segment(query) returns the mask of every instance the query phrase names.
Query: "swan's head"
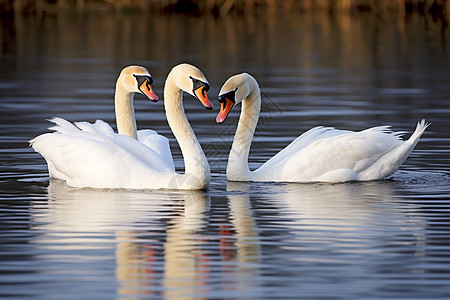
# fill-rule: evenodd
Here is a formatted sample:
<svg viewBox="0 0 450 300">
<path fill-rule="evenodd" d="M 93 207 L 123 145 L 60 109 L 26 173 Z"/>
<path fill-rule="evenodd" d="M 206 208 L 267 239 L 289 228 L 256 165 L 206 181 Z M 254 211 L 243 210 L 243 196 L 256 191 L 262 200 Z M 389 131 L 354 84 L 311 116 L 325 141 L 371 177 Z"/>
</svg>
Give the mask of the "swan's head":
<svg viewBox="0 0 450 300">
<path fill-rule="evenodd" d="M 220 111 L 216 119 L 217 124 L 223 123 L 229 114 L 232 108 L 236 105 L 240 103 L 245 99 L 253 92 L 256 90 L 252 88 L 256 83 L 256 87 L 258 86 L 256 80 L 250 75 L 246 73 L 242 73 L 231 77 L 225 82 L 221 89 L 219 93 L 218 100 L 221 106 Z"/>
<path fill-rule="evenodd" d="M 210 89 L 210 85 L 202 72 L 197 68 L 188 64 L 184 63 L 176 66 L 172 69 L 171 73 L 175 78 L 175 83 L 177 87 L 191 95 L 200 101 L 208 110 L 212 110 L 214 106 L 210 101 L 207 95 L 207 91 Z"/>
<path fill-rule="evenodd" d="M 138 66 L 128 66 L 122 70 L 118 80 L 118 84 L 120 83 L 124 89 L 131 93 L 141 93 L 154 102 L 159 100 L 158 96 L 155 94 L 151 86 L 153 82 L 153 78 L 147 70 L 146 68 Z"/>
</svg>

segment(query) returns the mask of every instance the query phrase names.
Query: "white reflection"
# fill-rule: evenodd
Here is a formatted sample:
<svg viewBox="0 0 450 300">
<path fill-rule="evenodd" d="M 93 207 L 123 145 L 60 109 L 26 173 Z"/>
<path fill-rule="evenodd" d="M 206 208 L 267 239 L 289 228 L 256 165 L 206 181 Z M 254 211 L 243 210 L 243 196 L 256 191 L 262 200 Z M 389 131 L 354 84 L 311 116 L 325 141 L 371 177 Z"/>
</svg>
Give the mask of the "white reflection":
<svg viewBox="0 0 450 300">
<path fill-rule="evenodd" d="M 207 298 L 208 293 L 217 294 L 224 291 L 236 295 L 243 295 L 242 292 L 257 298 L 260 293 L 260 270 L 261 256 L 260 241 L 257 226 L 249 202 L 248 183 L 233 183 L 229 182 L 227 186 L 227 195 L 230 212 L 221 224 L 218 236 L 212 237 L 213 240 L 218 240 L 218 249 L 209 249 L 211 241 L 208 241 L 207 235 L 201 234 L 202 230 L 206 230 L 208 223 L 207 213 L 210 209 L 208 201 L 200 196 L 193 198 L 192 205 L 186 207 L 183 214 L 170 220 L 166 242 L 164 247 L 165 251 L 164 296 L 168 299 L 192 299 Z M 217 277 L 221 284 L 214 288 L 211 283 L 217 284 Z M 219 270 L 220 274 L 211 274 L 215 270 Z M 215 250 L 220 256 L 212 254 Z M 220 270 L 215 268 L 220 263 Z"/>
<path fill-rule="evenodd" d="M 262 195 L 277 207 L 277 211 L 284 219 L 283 223 L 284 227 L 289 233 L 289 241 L 280 245 L 284 249 L 295 250 L 319 251 L 315 257 L 299 255 L 298 259 L 305 259 L 310 261 L 336 260 L 337 256 L 330 253 L 379 253 L 380 247 L 399 246 L 411 246 L 420 245 L 425 242 L 424 229 L 426 225 L 425 220 L 417 216 L 419 208 L 414 204 L 404 200 L 395 194 L 395 183 L 387 181 L 373 181 L 375 182 L 336 184 L 296 184 L 274 185 L 271 189 L 272 193 Z M 420 247 L 412 247 L 410 249 L 420 249 Z M 419 251 L 416 255 L 422 255 Z M 389 255 L 399 255 L 394 253 Z"/>
<path fill-rule="evenodd" d="M 48 210 L 43 215 L 39 216 L 39 220 L 43 223 L 49 223 L 46 229 L 69 232 L 87 232 L 98 233 L 123 228 L 124 224 L 132 224 L 136 222 L 161 218 L 166 214 L 163 211 L 164 206 L 172 204 L 183 199 L 182 195 L 160 191 L 138 191 L 116 190 L 84 189 L 70 187 L 60 180 L 51 180 L 48 188 L 49 200 Z M 160 230 L 165 228 L 160 226 L 151 229 Z"/>
<path fill-rule="evenodd" d="M 386 210 L 386 213 L 393 213 L 399 208 L 395 205 L 390 205 L 394 196 L 392 186 L 389 182 L 381 182 L 334 184 L 295 184 L 277 185 L 273 187 L 271 197 L 282 202 L 280 209 L 283 208 L 290 212 L 295 222 L 330 226 L 339 225 L 362 225 L 381 210 Z"/>
<path fill-rule="evenodd" d="M 68 187 L 64 182 L 52 180 L 48 188 L 49 203 L 43 207 L 39 202 L 34 207 L 34 220 L 37 228 L 43 234 L 33 242 L 36 246 L 48 252 L 47 258 L 50 263 L 58 261 L 64 263 L 66 258 L 69 266 L 79 272 L 75 264 L 69 265 L 75 258 L 81 263 L 92 264 L 93 273 L 101 266 L 112 263 L 108 257 L 113 249 L 118 295 L 126 295 L 130 299 L 139 298 L 139 295 L 162 295 L 167 298 L 197 299 L 199 295 L 207 295 L 216 291 L 210 284 L 220 282 L 218 290 L 234 293 L 251 290 L 256 296 L 259 284 L 261 251 L 257 226 L 249 202 L 248 184 L 230 183 L 228 199 L 229 211 L 220 215 L 220 225 L 212 223 L 215 229 L 209 230 L 210 221 L 210 197 L 207 192 L 193 191 L 138 191 L 81 189 Z M 80 250 L 92 250 L 95 255 L 78 254 Z M 73 257 L 61 255 L 70 252 Z"/>
<path fill-rule="evenodd" d="M 41 233 L 32 242 L 44 252 L 46 261 L 51 267 L 55 262 L 70 269 L 64 271 L 87 276 L 116 276 L 118 294 L 129 299 L 157 296 L 156 297 L 191 299 L 207 298 L 211 295 L 248 295 L 252 298 L 263 298 L 264 275 L 261 266 L 272 266 L 270 261 L 263 260 L 263 243 L 271 243 L 266 258 L 274 255 L 281 261 L 306 261 L 310 267 L 313 263 L 347 263 L 354 257 L 360 259 L 370 253 L 379 258 L 381 249 L 390 249 L 394 246 L 403 246 L 420 251 L 421 247 L 407 247 L 411 245 L 425 243 L 424 230 L 425 220 L 417 217 L 418 207 L 395 195 L 395 184 L 389 181 L 349 184 L 268 184 L 228 182 L 226 196 L 227 202 L 222 204 L 222 211 L 211 209 L 209 192 L 97 190 L 71 188 L 61 181 L 51 181 L 48 191 L 49 203 L 36 202 L 33 208 L 35 229 Z M 351 272 L 365 274 L 374 264 L 359 264 L 352 265 Z M 402 254 L 390 251 L 381 255 L 385 262 L 400 260 Z M 78 267 L 75 261 L 92 267 L 92 271 Z M 262 242 L 263 236 L 268 237 L 267 228 L 271 239 Z M 336 276 L 346 276 L 342 268 Z M 264 221 L 264 227 L 258 226 L 258 219 Z M 111 273 L 105 265 L 113 267 L 115 273 Z M 281 266 L 280 271 L 290 266 Z"/>
<path fill-rule="evenodd" d="M 160 239 L 154 241 L 142 238 L 148 233 L 148 222 L 144 223 L 145 233 L 136 229 L 117 232 L 117 248 L 116 252 L 117 268 L 117 277 L 120 285 L 119 294 L 123 295 L 162 294 L 171 296 L 173 288 L 175 295 L 189 293 L 195 286 L 203 283 L 201 274 L 205 267 L 201 264 L 202 258 L 195 249 L 201 245 L 201 238 L 196 236 L 198 231 L 202 229 L 205 223 L 203 213 L 209 209 L 209 198 L 206 193 L 199 191 L 176 191 L 177 204 L 167 216 Z M 164 255 L 164 260 L 161 259 L 162 251 Z M 158 248 L 157 243 L 163 244 Z"/>
<path fill-rule="evenodd" d="M 203 246 L 206 241 L 200 232 L 207 225 L 207 221 L 205 217 L 205 212 L 209 210 L 209 200 L 204 192 L 191 192 L 191 199 L 185 202 L 184 211 L 178 216 L 171 219 L 168 223 L 166 242 L 164 245 L 164 258 L 165 262 L 164 266 L 164 296 L 169 299 L 173 298 L 194 299 L 196 291 L 201 291 L 208 287 L 208 273 L 210 273 L 210 261 Z"/>
<path fill-rule="evenodd" d="M 230 219 L 235 232 L 235 236 L 236 256 L 234 260 L 235 264 L 229 265 L 234 269 L 230 274 L 230 279 L 235 283 L 237 292 L 243 292 L 248 293 L 256 299 L 262 297 L 260 288 L 261 270 L 261 242 L 257 224 L 253 215 L 253 211 L 250 205 L 249 192 L 250 184 L 243 182 L 228 182 L 227 186 L 228 196 L 227 194 L 230 211 Z"/>
<path fill-rule="evenodd" d="M 84 189 L 73 188 L 58 180 L 52 180 L 48 188 L 49 204 L 43 208 L 41 203 L 34 206 L 34 218 L 36 229 L 43 233 L 34 242 L 38 248 L 46 250 L 48 261 L 64 263 L 67 258 L 68 267 L 74 267 L 72 263 L 76 258 L 79 263 L 92 263 L 92 273 L 98 272 L 96 268 L 112 263 L 109 259 L 111 249 L 115 255 L 115 273 L 118 285 L 117 294 L 128 295 L 130 299 L 144 295 L 161 294 L 161 284 L 170 281 L 171 277 L 183 276 L 194 280 L 199 270 L 187 271 L 180 263 L 189 264 L 184 260 L 173 260 L 172 249 L 180 245 L 176 233 L 185 234 L 185 241 L 194 240 L 189 234 L 193 234 L 202 224 L 203 213 L 209 206 L 209 198 L 204 192 L 182 191 L 139 191 Z M 78 254 L 80 250 L 99 250 L 95 256 Z M 180 250 L 188 252 L 190 247 L 187 241 L 187 247 Z M 160 258 L 165 251 L 165 262 Z M 87 273 L 79 276 L 91 276 Z"/>
</svg>

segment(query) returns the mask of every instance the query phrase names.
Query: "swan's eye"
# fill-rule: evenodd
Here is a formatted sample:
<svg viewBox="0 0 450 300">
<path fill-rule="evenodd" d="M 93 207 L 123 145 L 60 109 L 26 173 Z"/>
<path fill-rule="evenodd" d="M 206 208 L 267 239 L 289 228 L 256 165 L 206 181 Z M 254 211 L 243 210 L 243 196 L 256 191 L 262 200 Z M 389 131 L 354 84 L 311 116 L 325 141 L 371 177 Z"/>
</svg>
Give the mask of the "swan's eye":
<svg viewBox="0 0 450 300">
<path fill-rule="evenodd" d="M 155 102 L 159 99 L 157 95 L 153 92 L 151 85 L 153 81 L 152 77 L 148 75 L 139 75 L 133 74 L 133 75 L 136 79 L 139 91 L 143 94 L 145 95 L 151 100 Z"/>
<path fill-rule="evenodd" d="M 210 90 L 210 85 L 206 82 L 204 82 L 202 81 L 192 77 L 191 75 L 190 78 L 192 80 L 193 84 L 193 92 L 195 93 L 196 90 L 203 87 L 202 93 L 204 94 L 205 93 Z"/>
<path fill-rule="evenodd" d="M 133 74 L 134 78 L 135 77 L 138 84 L 138 87 L 140 87 L 145 83 L 148 88 L 153 82 L 153 78 L 151 76 L 145 75 L 139 75 Z"/>
<path fill-rule="evenodd" d="M 153 82 L 153 80 L 151 76 L 145 75 L 138 75 L 134 74 L 132 75 L 136 78 L 138 85 L 138 89 L 142 91 L 144 86 L 144 84 L 147 90 L 151 90 L 151 85 Z"/>
<path fill-rule="evenodd" d="M 225 93 L 226 94 L 219 95 L 218 99 L 219 103 L 225 103 L 227 99 L 232 102 L 235 103 L 235 94 L 237 90 L 236 88 L 236 90 Z"/>
</svg>

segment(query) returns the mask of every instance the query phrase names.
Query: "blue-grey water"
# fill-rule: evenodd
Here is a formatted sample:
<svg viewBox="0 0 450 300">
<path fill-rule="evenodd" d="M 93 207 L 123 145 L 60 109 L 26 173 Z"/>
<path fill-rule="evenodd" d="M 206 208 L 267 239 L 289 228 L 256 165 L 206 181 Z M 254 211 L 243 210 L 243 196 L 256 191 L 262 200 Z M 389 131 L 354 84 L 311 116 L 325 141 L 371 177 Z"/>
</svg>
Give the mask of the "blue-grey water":
<svg viewBox="0 0 450 300">
<path fill-rule="evenodd" d="M 450 299 L 450 44 L 447 23 L 429 16 L 410 16 L 404 19 L 365 15 L 260 15 L 256 17 L 202 18 L 181 16 L 49 15 L 38 17 L 2 18 L 0 34 L 0 299 L 244 299 Z M 257 167 L 309 128 L 320 125 L 357 130 L 379 125 L 391 125 L 394 130 L 411 132 L 422 117 L 432 123 L 413 152 L 397 173 L 385 180 L 361 183 L 330 184 L 228 183 L 225 176 L 226 161 L 239 111 L 235 110 L 223 125 L 215 124 L 218 104 L 213 112 L 207 111 L 190 96 L 185 95 L 185 110 L 211 164 L 212 180 L 210 188 L 202 192 L 107 190 L 69 188 L 65 183 L 49 179 L 45 160 L 28 146 L 28 140 L 47 131 L 49 117 L 58 116 L 74 121 L 103 119 L 115 127 L 113 99 L 115 81 L 122 67 L 131 64 L 146 65 L 155 79 L 154 91 L 162 97 L 164 79 L 172 66 L 186 61 L 201 68 L 211 83 L 210 99 L 214 102 L 221 86 L 229 76 L 242 72 L 251 73 L 259 82 L 263 92 L 263 109 L 250 154 L 250 168 Z M 170 138 L 176 167 L 183 171 L 182 156 L 165 120 L 162 102 L 152 103 L 136 95 L 135 104 L 138 127 L 154 129 Z"/>
</svg>

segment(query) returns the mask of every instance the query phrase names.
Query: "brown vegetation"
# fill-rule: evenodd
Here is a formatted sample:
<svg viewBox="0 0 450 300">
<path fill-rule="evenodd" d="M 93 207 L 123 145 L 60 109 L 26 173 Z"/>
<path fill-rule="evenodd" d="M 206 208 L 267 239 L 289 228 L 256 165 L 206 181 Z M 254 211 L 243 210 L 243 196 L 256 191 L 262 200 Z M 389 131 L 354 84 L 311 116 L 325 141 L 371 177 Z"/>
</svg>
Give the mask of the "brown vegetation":
<svg viewBox="0 0 450 300">
<path fill-rule="evenodd" d="M 290 11 L 322 11 L 333 13 L 380 13 L 385 14 L 394 12 L 445 15 L 450 14 L 450 0 L 0 0 L 0 14 L 30 14 L 57 13 L 71 11 L 86 12 L 90 11 L 156 13 L 190 13 L 199 15 L 206 14 L 227 14 L 231 13 L 244 14 L 253 14 L 260 10 L 289 12 Z"/>
</svg>

